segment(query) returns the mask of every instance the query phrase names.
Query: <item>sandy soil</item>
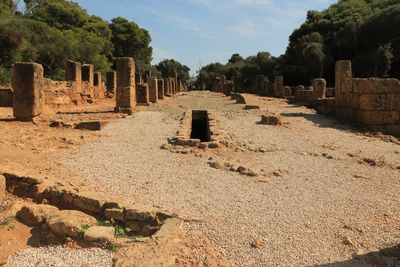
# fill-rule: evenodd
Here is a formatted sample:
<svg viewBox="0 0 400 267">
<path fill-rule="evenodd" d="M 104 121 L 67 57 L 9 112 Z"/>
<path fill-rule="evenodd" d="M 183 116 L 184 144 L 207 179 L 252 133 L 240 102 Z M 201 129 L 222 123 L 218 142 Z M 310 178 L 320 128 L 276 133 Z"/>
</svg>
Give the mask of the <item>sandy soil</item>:
<svg viewBox="0 0 400 267">
<path fill-rule="evenodd" d="M 243 110 L 243 106 L 219 94 L 194 92 L 147 107 L 139 107 L 133 117 L 124 118 L 110 112 L 113 102 L 100 103 L 94 106 L 63 110 L 61 114 L 49 111 L 34 124 L 10 121 L 11 109 L 0 109 L 0 170 L 23 170 L 90 186 L 94 189 L 177 213 L 185 222 L 185 229 L 204 232 L 217 247 L 219 252 L 237 266 L 398 266 L 400 251 L 397 246 L 400 242 L 400 146 L 397 139 L 366 134 L 302 107 L 289 105 L 282 100 L 249 96 L 251 104 L 260 105 L 261 110 Z M 219 114 L 221 127 L 233 136 L 229 146 L 214 150 L 188 150 L 175 153 L 159 148 L 176 134 L 183 111 L 190 109 L 213 109 Z M 48 127 L 50 120 L 66 121 L 101 120 L 112 121 L 101 132 L 95 132 Z M 193 249 L 188 253 L 203 263 L 212 249 L 200 249 L 197 256 L 193 254 L 199 245 L 210 246 L 203 238 L 187 237 L 188 242 Z M 226 169 L 213 169 L 208 164 L 212 162 L 246 167 L 257 173 L 256 177 L 244 176 Z M 260 116 L 268 112 L 281 114 L 286 124 L 279 126 L 259 125 Z M 28 245 L 21 242 L 21 248 Z M 8 238 L 19 239 L 16 235 Z"/>
<path fill-rule="evenodd" d="M 372 137 L 302 107 L 288 105 L 284 100 L 250 97 L 252 104 L 260 104 L 261 110 L 244 111 L 242 105 L 237 105 L 227 97 L 210 93 L 191 93 L 170 101 L 170 107 L 153 108 L 137 113 L 131 118 L 111 124 L 103 131 L 108 137 L 80 148 L 72 154 L 65 156 L 61 162 L 67 168 L 83 174 L 86 183 L 94 183 L 108 192 L 175 212 L 187 221 L 186 228 L 204 231 L 216 244 L 222 253 L 238 266 L 364 266 L 371 261 L 383 261 L 387 264 L 400 264 L 396 257 L 376 258 L 373 252 L 399 245 L 400 203 L 398 196 L 400 189 L 400 147 L 397 139 Z M 193 151 L 186 155 L 160 150 L 160 146 L 175 134 L 179 126 L 178 121 L 184 110 L 189 108 L 196 109 L 213 109 L 220 113 L 222 128 L 233 135 L 233 147 L 211 151 Z M 244 166 L 257 173 L 258 177 L 249 177 L 225 170 L 212 169 L 207 165 L 211 161 Z M 259 125 L 260 115 L 267 112 L 281 113 L 286 124 L 282 126 Z"/>
</svg>

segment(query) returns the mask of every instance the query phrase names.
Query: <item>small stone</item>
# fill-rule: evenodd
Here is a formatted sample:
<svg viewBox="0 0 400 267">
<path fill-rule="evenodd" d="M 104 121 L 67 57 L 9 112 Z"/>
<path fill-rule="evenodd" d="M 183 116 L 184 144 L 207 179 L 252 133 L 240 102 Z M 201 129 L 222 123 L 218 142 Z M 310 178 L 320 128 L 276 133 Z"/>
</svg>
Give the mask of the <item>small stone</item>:
<svg viewBox="0 0 400 267">
<path fill-rule="evenodd" d="M 210 144 L 209 142 L 208 148 L 215 149 L 215 148 L 219 148 L 220 146 L 220 144 L 215 142 L 211 142 Z"/>
<path fill-rule="evenodd" d="M 257 237 L 251 244 L 251 247 L 256 248 L 258 248 L 262 246 L 264 242 L 264 241 L 261 237 Z"/>
<path fill-rule="evenodd" d="M 221 163 L 217 162 L 209 162 L 210 167 L 216 169 L 223 169 L 223 165 Z"/>
<path fill-rule="evenodd" d="M 285 172 L 281 170 L 277 170 L 273 172 L 273 175 L 277 177 L 283 177 L 285 173 Z"/>
<path fill-rule="evenodd" d="M 348 237 L 344 237 L 343 242 L 344 245 L 350 246 L 354 246 L 354 244 L 352 240 Z"/>
</svg>

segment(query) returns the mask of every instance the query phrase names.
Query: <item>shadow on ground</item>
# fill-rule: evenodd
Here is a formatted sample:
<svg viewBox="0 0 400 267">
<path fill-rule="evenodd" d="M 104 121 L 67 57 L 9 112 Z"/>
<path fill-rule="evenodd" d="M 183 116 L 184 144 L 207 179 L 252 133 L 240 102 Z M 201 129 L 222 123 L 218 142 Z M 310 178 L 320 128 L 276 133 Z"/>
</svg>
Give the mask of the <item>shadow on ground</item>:
<svg viewBox="0 0 400 267">
<path fill-rule="evenodd" d="M 313 266 L 316 267 L 358 267 L 362 266 L 369 267 L 396 267 L 400 266 L 400 244 L 392 247 L 386 248 L 376 252 L 373 252 L 362 255 L 357 256 L 350 260 L 340 262 Z"/>
</svg>

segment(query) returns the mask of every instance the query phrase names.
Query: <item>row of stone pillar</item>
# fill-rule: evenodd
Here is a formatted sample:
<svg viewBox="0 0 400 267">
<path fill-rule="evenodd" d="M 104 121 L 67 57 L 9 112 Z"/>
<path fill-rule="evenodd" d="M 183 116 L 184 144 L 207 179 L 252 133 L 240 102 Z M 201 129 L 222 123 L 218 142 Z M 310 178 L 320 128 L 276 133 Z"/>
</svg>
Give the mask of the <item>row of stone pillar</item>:
<svg viewBox="0 0 400 267">
<path fill-rule="evenodd" d="M 147 77 L 147 83 L 136 83 L 135 63 L 132 57 L 117 58 L 117 72 L 107 72 L 106 86 L 107 91 L 115 95 L 117 108 L 125 108 L 130 109 L 134 107 L 138 104 L 155 103 L 159 100 L 164 99 L 164 96 L 169 96 L 185 90 L 184 86 L 178 81 L 177 76 L 160 80 L 156 77 Z M 13 65 L 12 87 L 14 92 L 13 97 L 13 113 L 16 118 L 22 120 L 29 120 L 41 114 L 44 106 L 44 73 L 42 65 L 35 63 L 28 63 L 18 62 Z M 102 83 L 101 72 L 94 72 L 94 65 L 82 64 L 77 62 L 67 61 L 66 66 L 65 80 L 75 83 L 74 87 L 78 94 L 84 94 L 82 84 L 86 83 L 91 87 L 100 86 Z"/>
</svg>

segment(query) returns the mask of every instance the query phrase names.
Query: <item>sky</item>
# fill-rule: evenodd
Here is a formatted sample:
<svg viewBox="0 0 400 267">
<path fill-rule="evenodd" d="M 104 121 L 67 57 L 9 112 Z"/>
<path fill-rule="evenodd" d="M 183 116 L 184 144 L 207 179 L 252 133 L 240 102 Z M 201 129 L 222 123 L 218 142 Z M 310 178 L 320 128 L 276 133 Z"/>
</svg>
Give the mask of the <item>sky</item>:
<svg viewBox="0 0 400 267">
<path fill-rule="evenodd" d="M 149 31 L 152 38 L 153 56 L 153 64 L 157 64 L 160 60 L 172 58 L 190 67 L 192 76 L 203 66 L 215 62 L 226 63 L 233 53 L 238 53 L 244 57 L 254 55 L 261 51 L 268 51 L 274 56 L 279 56 L 285 52 L 290 34 L 304 22 L 308 10 L 323 10 L 338 0 L 76 0 L 89 14 L 99 16 L 108 21 L 119 16 L 124 17 L 136 23 Z"/>
</svg>

